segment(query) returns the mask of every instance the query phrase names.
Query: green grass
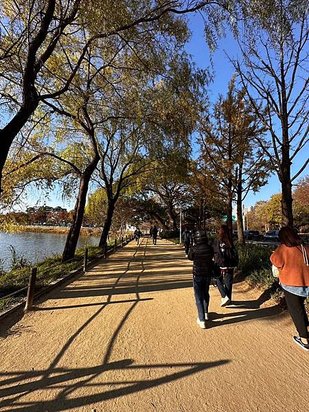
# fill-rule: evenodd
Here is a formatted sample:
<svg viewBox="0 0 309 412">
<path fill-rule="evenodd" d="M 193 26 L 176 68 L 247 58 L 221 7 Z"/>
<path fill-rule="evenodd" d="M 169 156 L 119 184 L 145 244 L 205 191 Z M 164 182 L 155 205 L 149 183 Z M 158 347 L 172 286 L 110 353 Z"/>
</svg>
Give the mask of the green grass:
<svg viewBox="0 0 309 412">
<path fill-rule="evenodd" d="M 17 304 L 18 303 L 22 301 L 22 299 L 17 297 L 7 297 L 9 298 L 4 298 L 0 299 L 0 312 L 4 311 L 12 306 Z"/>
<path fill-rule="evenodd" d="M 0 274 L 0 290 L 6 294 L 8 294 L 28 286 L 29 278 L 31 273 L 32 267 L 37 267 L 37 272 L 36 289 L 38 290 L 43 287 L 49 285 L 50 283 L 66 276 L 71 272 L 82 268 L 84 257 L 84 249 L 78 249 L 74 258 L 74 259 L 64 263 L 61 262 L 61 256 L 55 256 L 48 258 L 43 261 L 38 263 L 35 265 L 31 265 L 23 259 L 17 259 L 15 267 L 8 272 Z M 0 298 L 0 311 L 3 311 L 22 300 L 22 298 L 13 296 L 14 297 Z M 91 260 L 102 256 L 102 249 L 98 247 L 92 247 L 88 246 L 88 262 Z M 23 266 L 19 265 L 23 261 Z"/>
<path fill-rule="evenodd" d="M 33 267 L 37 267 L 37 274 L 36 287 L 39 289 L 57 280 L 66 276 L 71 272 L 82 268 L 84 257 L 85 249 L 83 248 L 77 250 L 73 259 L 62 264 L 62 257 L 59 255 L 52 256 L 39 263 L 30 265 L 23 256 L 17 256 L 14 249 L 12 251 L 12 268 L 9 272 L 4 272 L 0 262 L 0 290 L 2 293 L 7 295 L 28 286 L 30 274 Z M 0 298 L 0 311 L 2 311 L 22 300 L 20 297 Z M 88 246 L 88 262 L 94 259 L 102 256 L 102 249 L 98 247 Z M 108 245 L 108 249 L 114 246 L 115 243 L 113 239 Z"/>
<path fill-rule="evenodd" d="M 43 261 L 38 263 L 35 265 L 25 264 L 22 266 L 19 265 L 8 272 L 4 273 L 0 276 L 0 289 L 10 291 L 17 290 L 28 285 L 28 280 L 33 266 L 37 267 L 37 285 L 42 286 L 47 285 L 52 282 L 67 275 L 72 271 L 81 267 L 83 263 L 84 253 L 84 249 L 78 249 L 74 258 L 74 259 L 64 263 L 61 262 L 61 256 L 55 256 L 48 258 Z M 99 256 L 102 252 L 101 248 L 95 247 L 88 247 L 88 259 L 92 259 Z"/>
</svg>

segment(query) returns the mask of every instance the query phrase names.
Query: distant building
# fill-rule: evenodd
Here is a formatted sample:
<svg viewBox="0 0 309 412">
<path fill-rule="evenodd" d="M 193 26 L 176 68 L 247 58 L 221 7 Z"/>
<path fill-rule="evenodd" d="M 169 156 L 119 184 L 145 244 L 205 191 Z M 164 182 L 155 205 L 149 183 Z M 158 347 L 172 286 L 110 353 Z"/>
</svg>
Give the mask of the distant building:
<svg viewBox="0 0 309 412">
<path fill-rule="evenodd" d="M 43 205 L 45 206 L 37 206 L 29 207 L 26 209 L 26 213 L 47 212 L 45 213 L 52 212 L 67 212 L 67 209 L 60 207 L 61 206 L 54 207 Z"/>
</svg>

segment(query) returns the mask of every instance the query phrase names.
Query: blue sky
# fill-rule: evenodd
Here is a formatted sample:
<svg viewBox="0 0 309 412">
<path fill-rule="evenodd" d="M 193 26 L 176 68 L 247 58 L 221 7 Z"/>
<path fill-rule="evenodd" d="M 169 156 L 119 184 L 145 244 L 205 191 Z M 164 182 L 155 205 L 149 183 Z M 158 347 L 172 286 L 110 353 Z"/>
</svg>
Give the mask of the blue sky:
<svg viewBox="0 0 309 412">
<path fill-rule="evenodd" d="M 237 53 L 237 44 L 230 33 L 227 33 L 227 36 L 219 41 L 217 50 L 212 54 L 212 58 L 214 71 L 214 80 L 209 86 L 208 93 L 211 103 L 215 102 L 220 94 L 226 95 L 228 87 L 228 84 L 234 72 L 233 66 L 229 61 L 227 55 L 236 57 Z M 189 26 L 192 32 L 191 38 L 186 48 L 187 52 L 192 55 L 192 58 L 197 66 L 202 68 L 206 68 L 210 66 L 210 53 L 205 40 L 203 29 L 203 23 L 200 15 L 196 14 L 191 16 L 189 20 Z M 264 200 L 269 200 L 272 195 L 281 192 L 280 182 L 277 176 L 274 175 L 270 177 L 268 184 L 261 188 L 259 192 L 255 194 L 250 192 L 244 202 L 244 206 L 247 208 L 254 205 L 257 201 Z"/>
<path fill-rule="evenodd" d="M 209 85 L 208 94 L 211 102 L 215 102 L 220 94 L 226 95 L 228 84 L 234 72 L 233 68 L 226 55 L 227 54 L 234 57 L 237 52 L 237 44 L 229 33 L 227 36 L 219 41 L 217 50 L 213 53 L 212 58 L 214 65 L 214 81 Z M 204 37 L 202 20 L 200 14 L 190 15 L 189 22 L 189 26 L 192 32 L 192 36 L 186 47 L 187 52 L 192 55 L 192 58 L 197 66 L 202 68 L 206 68 L 210 66 L 210 53 Z M 269 180 L 268 184 L 261 188 L 257 194 L 249 193 L 243 205 L 247 208 L 254 205 L 258 200 L 269 200 L 272 195 L 281 191 L 280 182 L 275 174 Z M 55 191 L 47 198 L 41 197 L 39 203 L 43 204 L 45 199 L 47 205 L 55 206 L 59 205 L 70 209 L 74 206 L 74 202 L 62 200 L 60 191 Z M 33 203 L 37 201 L 38 197 L 38 193 L 36 192 L 31 194 L 31 201 L 29 197 L 29 203 Z M 306 155 L 303 153 L 301 157 L 303 160 Z M 307 174 L 303 173 L 302 177 Z"/>
</svg>

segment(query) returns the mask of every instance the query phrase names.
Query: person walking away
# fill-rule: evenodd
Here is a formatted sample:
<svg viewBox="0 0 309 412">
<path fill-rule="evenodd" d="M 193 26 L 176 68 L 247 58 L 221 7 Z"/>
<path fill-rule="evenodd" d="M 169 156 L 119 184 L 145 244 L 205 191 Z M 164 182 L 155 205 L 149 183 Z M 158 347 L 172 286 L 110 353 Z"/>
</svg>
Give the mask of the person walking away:
<svg viewBox="0 0 309 412">
<path fill-rule="evenodd" d="M 188 257 L 188 254 L 191 242 L 192 242 L 192 232 L 187 228 L 186 228 L 183 233 L 183 242 L 184 244 L 186 257 Z"/>
<path fill-rule="evenodd" d="M 308 261 L 309 253 L 309 247 L 303 244 L 302 240 L 294 229 L 290 227 L 282 227 L 278 233 L 280 244 L 272 254 L 270 258 L 272 264 L 279 269 L 279 281 L 283 289 L 287 307 L 297 331 L 298 336 L 293 336 L 293 341 L 303 349 L 309 352 L 309 346 L 308 317 L 305 306 L 305 301 L 309 294 L 309 265 Z"/>
<path fill-rule="evenodd" d="M 236 249 L 233 244 L 229 232 L 227 225 L 221 225 L 218 233 L 218 237 L 215 241 L 213 246 L 214 248 L 214 264 L 218 267 L 219 275 L 216 279 L 216 281 L 221 297 L 221 307 L 225 306 L 231 303 L 232 297 L 232 290 L 234 269 L 238 263 L 238 255 Z"/>
<path fill-rule="evenodd" d="M 134 232 L 134 237 L 136 241 L 136 245 L 137 243 L 139 246 L 141 235 L 142 235 L 141 231 L 137 228 L 136 229 Z"/>
<path fill-rule="evenodd" d="M 152 234 L 153 244 L 156 245 L 157 241 L 158 229 L 156 225 L 155 224 L 152 228 Z"/>
<path fill-rule="evenodd" d="M 196 305 L 198 314 L 197 323 L 201 328 L 206 329 L 206 320 L 208 320 L 208 311 L 210 300 L 209 289 L 213 267 L 213 249 L 211 245 L 209 245 L 206 232 L 197 230 L 194 235 L 194 245 L 191 245 L 188 254 L 188 258 L 193 261 L 193 287 Z"/>
</svg>

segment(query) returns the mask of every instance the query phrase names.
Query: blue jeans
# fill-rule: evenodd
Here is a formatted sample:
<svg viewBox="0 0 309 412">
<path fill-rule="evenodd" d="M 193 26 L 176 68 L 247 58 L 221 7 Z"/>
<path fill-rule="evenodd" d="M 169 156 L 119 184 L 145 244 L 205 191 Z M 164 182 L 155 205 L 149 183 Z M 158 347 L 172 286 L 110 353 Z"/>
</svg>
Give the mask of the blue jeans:
<svg viewBox="0 0 309 412">
<path fill-rule="evenodd" d="M 198 313 L 198 317 L 200 321 L 205 321 L 205 312 L 208 312 L 209 300 L 210 300 L 209 289 L 211 279 L 210 277 L 194 276 L 193 277 L 193 286 L 195 299 Z"/>
<path fill-rule="evenodd" d="M 226 269 L 221 269 L 221 276 L 219 276 L 216 280 L 217 285 L 222 298 L 226 297 L 227 295 L 230 300 L 231 300 L 232 294 L 233 274 L 234 269 L 233 268 L 230 268 Z"/>
</svg>

